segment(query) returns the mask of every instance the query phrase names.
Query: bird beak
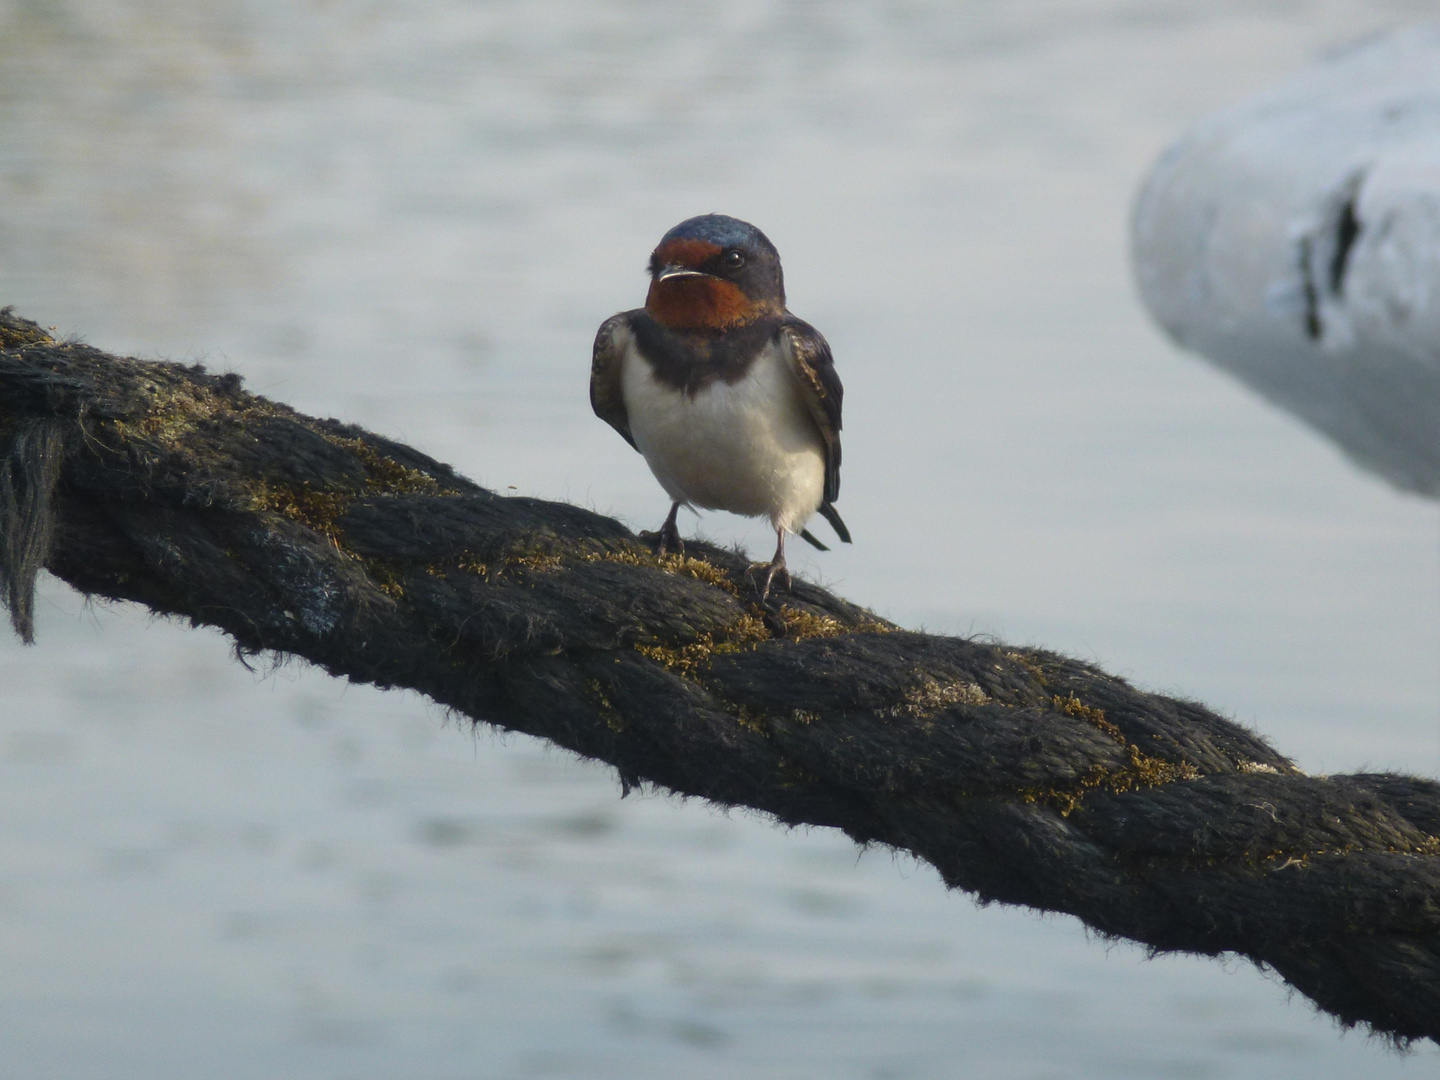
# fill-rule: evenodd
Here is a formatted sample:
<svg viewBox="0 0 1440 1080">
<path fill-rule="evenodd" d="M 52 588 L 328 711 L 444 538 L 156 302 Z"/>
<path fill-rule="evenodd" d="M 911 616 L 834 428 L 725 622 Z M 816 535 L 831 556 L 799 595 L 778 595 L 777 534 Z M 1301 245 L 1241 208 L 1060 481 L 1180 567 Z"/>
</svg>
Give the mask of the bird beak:
<svg viewBox="0 0 1440 1080">
<path fill-rule="evenodd" d="M 706 277 L 711 276 L 693 269 L 675 264 L 667 264 L 661 268 L 655 277 L 655 282 L 663 282 L 671 279 L 685 277 Z"/>
</svg>

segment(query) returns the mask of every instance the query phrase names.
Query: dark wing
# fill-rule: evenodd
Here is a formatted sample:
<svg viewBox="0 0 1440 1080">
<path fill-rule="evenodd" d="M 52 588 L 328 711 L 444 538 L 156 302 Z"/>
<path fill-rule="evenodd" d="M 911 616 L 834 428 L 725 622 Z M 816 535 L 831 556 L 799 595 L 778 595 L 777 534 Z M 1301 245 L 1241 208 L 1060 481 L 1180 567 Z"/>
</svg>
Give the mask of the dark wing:
<svg viewBox="0 0 1440 1080">
<path fill-rule="evenodd" d="M 842 406 L 843 388 L 835 367 L 830 348 L 821 334 L 807 323 L 790 316 L 780 329 L 780 344 L 800 389 L 802 397 L 824 440 L 826 463 L 824 501 L 828 504 L 838 499 L 841 456 L 840 433 L 842 422 Z"/>
<path fill-rule="evenodd" d="M 635 443 L 630 431 L 622 384 L 622 367 L 624 354 L 632 336 L 629 313 L 621 313 L 605 321 L 599 329 L 594 343 L 590 384 L 590 400 L 595 414 L 613 427 L 634 448 Z"/>
</svg>

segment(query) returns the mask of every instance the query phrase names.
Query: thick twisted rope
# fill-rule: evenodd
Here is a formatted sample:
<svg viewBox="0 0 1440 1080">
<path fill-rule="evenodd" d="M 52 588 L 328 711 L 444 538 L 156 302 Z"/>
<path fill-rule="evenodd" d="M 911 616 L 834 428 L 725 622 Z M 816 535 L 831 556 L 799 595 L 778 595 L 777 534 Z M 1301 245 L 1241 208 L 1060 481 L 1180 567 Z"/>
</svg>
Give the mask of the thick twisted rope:
<svg viewBox="0 0 1440 1080">
<path fill-rule="evenodd" d="M 625 787 L 644 782 L 799 823 L 839 827 L 858 842 L 903 847 L 935 865 L 948 883 L 985 899 L 1074 914 L 1096 930 L 1162 950 L 1240 954 L 1274 970 L 1345 1024 L 1363 1023 L 1400 1041 L 1440 1035 L 1440 784 L 1395 774 L 1307 777 L 1255 735 L 1194 703 L 1142 692 L 1094 667 L 1043 651 L 907 632 L 803 581 L 761 608 L 741 556 L 700 544 L 661 559 L 616 521 L 569 505 L 493 494 L 416 451 L 335 421 L 313 419 L 243 390 L 237 377 L 111 356 L 85 345 L 60 343 L 8 311 L 0 314 L 0 584 L 18 633 L 31 639 L 33 583 L 42 565 L 87 594 L 130 600 L 227 631 L 241 650 L 293 653 L 353 680 L 414 688 L 478 721 L 529 733 L 615 766 Z"/>
</svg>

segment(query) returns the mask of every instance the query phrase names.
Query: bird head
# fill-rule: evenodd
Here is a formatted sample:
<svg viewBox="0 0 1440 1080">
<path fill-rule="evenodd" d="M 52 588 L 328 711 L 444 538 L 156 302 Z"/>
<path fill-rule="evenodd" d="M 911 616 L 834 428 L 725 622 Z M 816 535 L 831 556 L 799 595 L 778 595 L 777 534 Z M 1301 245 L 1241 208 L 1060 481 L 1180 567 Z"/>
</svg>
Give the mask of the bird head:
<svg viewBox="0 0 1440 1080">
<path fill-rule="evenodd" d="M 782 314 L 785 308 L 783 279 L 778 251 L 759 229 L 741 220 L 713 213 L 688 219 L 667 232 L 651 255 L 648 271 L 652 279 L 646 301 L 646 312 L 660 324 L 675 330 L 722 330 L 744 325 L 764 316 Z"/>
</svg>

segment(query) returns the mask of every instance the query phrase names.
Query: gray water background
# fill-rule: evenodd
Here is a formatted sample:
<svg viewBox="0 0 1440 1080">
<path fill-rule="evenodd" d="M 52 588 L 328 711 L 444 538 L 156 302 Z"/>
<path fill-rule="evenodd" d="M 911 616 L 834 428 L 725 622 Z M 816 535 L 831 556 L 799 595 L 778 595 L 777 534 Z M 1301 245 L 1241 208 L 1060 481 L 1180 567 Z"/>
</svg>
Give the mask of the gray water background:
<svg viewBox="0 0 1440 1080">
<path fill-rule="evenodd" d="M 108 349 L 240 371 L 252 389 L 407 440 L 496 489 L 572 500 L 653 528 L 666 503 L 639 458 L 589 412 L 585 389 L 591 334 L 604 316 L 641 302 L 647 252 L 666 227 L 693 213 L 723 211 L 758 222 L 783 251 L 792 309 L 828 334 L 848 389 L 843 509 L 856 545 L 799 559 L 799 568 L 906 625 L 1041 644 L 1092 659 L 1148 687 L 1195 697 L 1260 730 L 1309 771 L 1440 770 L 1440 511 L 1359 473 L 1324 442 L 1161 338 L 1136 303 L 1124 247 L 1130 194 L 1155 155 L 1184 127 L 1360 35 L 1434 13 L 1432 4 L 1097 0 L 1029 3 L 463 3 L 0 0 L 0 302 Z M 38 646 L 0 641 L 0 1078 L 509 1078 L 516 1077 L 991 1078 L 1430 1077 L 1440 1071 L 1433 1047 L 1406 1058 L 1333 1024 L 1245 962 L 1161 957 L 1089 937 L 1075 920 L 974 905 L 909 858 L 660 796 L 621 797 L 614 775 L 525 738 L 473 733 L 415 695 L 347 685 L 299 664 L 248 672 L 218 635 L 80 597 L 52 579 L 41 587 Z M 764 551 L 764 528 L 711 514 L 685 527 Z"/>
</svg>

